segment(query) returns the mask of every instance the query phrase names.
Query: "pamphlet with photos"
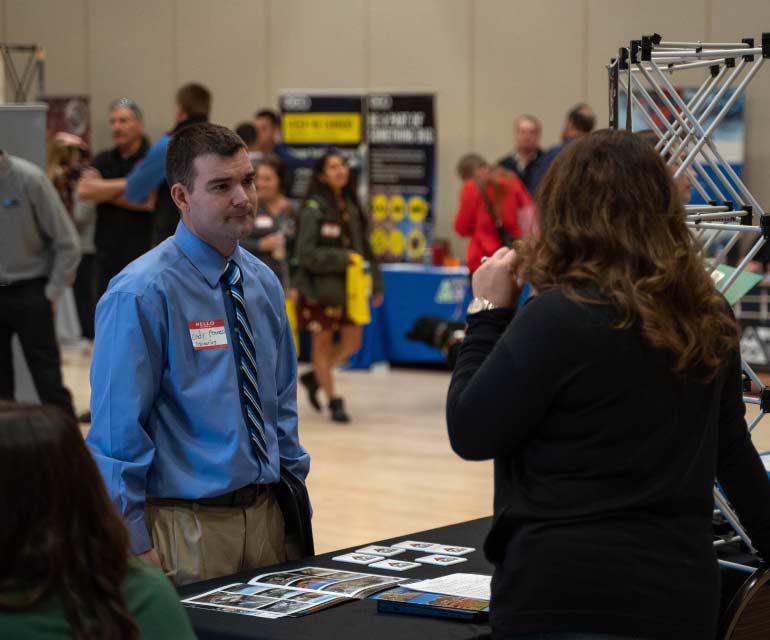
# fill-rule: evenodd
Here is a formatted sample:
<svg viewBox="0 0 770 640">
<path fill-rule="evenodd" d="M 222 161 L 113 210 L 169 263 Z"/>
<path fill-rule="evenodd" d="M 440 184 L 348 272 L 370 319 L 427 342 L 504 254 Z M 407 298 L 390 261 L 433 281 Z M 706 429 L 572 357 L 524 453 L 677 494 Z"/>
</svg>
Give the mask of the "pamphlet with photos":
<svg viewBox="0 0 770 640">
<path fill-rule="evenodd" d="M 353 599 L 361 599 L 382 590 L 404 582 L 404 578 L 359 573 L 314 567 L 305 567 L 295 570 L 264 574 L 255 577 L 247 584 L 235 583 L 183 600 L 181 604 L 194 607 L 214 608 L 222 611 L 266 618 L 277 618 L 303 615 Z"/>
<path fill-rule="evenodd" d="M 475 574 L 456 573 L 429 580 L 414 582 L 372 596 L 378 603 L 378 611 L 389 613 L 398 613 L 455 618 L 476 621 L 482 620 L 488 615 L 491 590 L 491 576 Z"/>
<path fill-rule="evenodd" d="M 422 608 L 429 608 L 457 610 L 473 613 L 489 613 L 489 601 L 476 598 L 419 591 L 406 587 L 398 587 L 372 596 L 372 599 L 407 604 Z M 410 609 L 404 609 L 403 612 L 408 613 Z"/>
</svg>

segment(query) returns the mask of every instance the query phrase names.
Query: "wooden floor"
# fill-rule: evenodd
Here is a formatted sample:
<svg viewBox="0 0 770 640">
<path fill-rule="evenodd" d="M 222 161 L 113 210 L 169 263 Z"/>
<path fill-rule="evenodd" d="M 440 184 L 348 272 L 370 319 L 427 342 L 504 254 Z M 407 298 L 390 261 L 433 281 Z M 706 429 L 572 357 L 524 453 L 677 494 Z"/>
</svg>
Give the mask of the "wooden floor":
<svg viewBox="0 0 770 640">
<path fill-rule="evenodd" d="M 300 439 L 311 455 L 311 470 L 308 483 L 314 510 L 313 526 L 317 552 L 324 552 L 489 515 L 492 507 L 492 463 L 464 462 L 452 453 L 448 443 L 444 418 L 444 406 L 450 374 L 441 372 L 376 368 L 370 372 L 340 372 L 337 377 L 340 394 L 345 397 L 353 422 L 344 426 L 331 423 L 325 414 L 316 414 L 300 394 Z M 87 409 L 89 398 L 88 370 L 90 359 L 87 349 L 65 348 L 62 355 L 65 380 L 72 392 L 79 412 Z M 770 417 L 766 417 L 754 430 L 753 437 L 759 451 L 770 450 Z M 749 406 L 749 416 L 756 414 L 756 407 Z"/>
<path fill-rule="evenodd" d="M 444 406 L 449 379 L 447 372 L 378 369 L 368 372 L 339 372 L 337 376 L 339 391 L 344 397 L 353 422 L 343 426 L 331 422 L 326 415 L 315 413 L 301 393 L 299 400 L 301 441 L 311 455 L 311 469 L 308 484 L 314 509 L 313 526 L 317 552 L 324 552 L 489 515 L 492 508 L 492 463 L 465 462 L 459 459 L 449 448 L 444 417 Z M 77 348 L 65 348 L 62 353 L 65 381 L 73 394 L 77 410 L 86 410 L 89 402 L 88 352 Z"/>
</svg>

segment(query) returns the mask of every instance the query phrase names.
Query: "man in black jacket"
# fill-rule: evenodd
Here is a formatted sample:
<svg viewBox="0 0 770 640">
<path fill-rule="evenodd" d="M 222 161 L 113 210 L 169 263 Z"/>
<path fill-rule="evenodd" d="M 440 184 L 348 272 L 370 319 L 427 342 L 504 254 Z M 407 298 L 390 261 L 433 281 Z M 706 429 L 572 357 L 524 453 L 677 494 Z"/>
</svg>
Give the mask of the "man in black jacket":
<svg viewBox="0 0 770 640">
<path fill-rule="evenodd" d="M 514 150 L 509 154 L 499 159 L 497 164 L 517 174 L 529 192 L 532 194 L 536 185 L 533 180 L 536 173 L 536 168 L 544 152 L 540 146 L 540 140 L 542 128 L 540 121 L 534 116 L 525 114 L 519 116 L 514 122 Z"/>
</svg>

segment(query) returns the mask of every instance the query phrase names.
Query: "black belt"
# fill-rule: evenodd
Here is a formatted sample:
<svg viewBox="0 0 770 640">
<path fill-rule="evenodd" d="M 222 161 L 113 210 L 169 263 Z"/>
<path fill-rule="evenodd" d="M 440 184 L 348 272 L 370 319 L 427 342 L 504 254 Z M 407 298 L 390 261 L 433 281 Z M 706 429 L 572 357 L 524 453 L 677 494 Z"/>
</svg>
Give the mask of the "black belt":
<svg viewBox="0 0 770 640">
<path fill-rule="evenodd" d="M 247 507 L 253 505 L 259 495 L 270 490 L 270 485 L 248 485 L 237 490 L 218 496 L 189 500 L 169 498 L 160 498 L 148 497 L 146 501 L 150 504 L 162 505 L 167 504 L 171 505 L 183 503 L 187 505 L 193 503 L 205 506 L 236 507 Z"/>
<path fill-rule="evenodd" d="M 41 278 L 25 279 L 26 280 L 10 281 L 0 280 L 0 289 L 4 288 L 8 289 L 41 284 L 45 284 L 47 282 L 47 278 L 43 277 L 39 277 Z"/>
</svg>

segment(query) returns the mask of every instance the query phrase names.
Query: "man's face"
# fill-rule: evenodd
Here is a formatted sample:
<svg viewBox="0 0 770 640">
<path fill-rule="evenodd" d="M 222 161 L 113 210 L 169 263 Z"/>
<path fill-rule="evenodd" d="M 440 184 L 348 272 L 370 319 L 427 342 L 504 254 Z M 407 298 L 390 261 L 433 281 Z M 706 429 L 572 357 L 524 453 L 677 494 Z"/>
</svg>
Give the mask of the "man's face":
<svg viewBox="0 0 770 640">
<path fill-rule="evenodd" d="M 109 121 L 113 140 L 118 147 L 128 146 L 136 142 L 141 138 L 143 131 L 143 124 L 128 107 L 117 107 L 110 112 Z"/>
<path fill-rule="evenodd" d="M 682 205 L 686 205 L 690 202 L 692 189 L 690 177 L 686 171 L 684 171 L 676 178 L 674 178 L 674 182 L 680 197 Z M 679 164 L 675 164 L 670 167 L 672 174 L 675 174 L 679 167 Z"/>
<path fill-rule="evenodd" d="M 270 118 L 262 116 L 255 119 L 255 126 L 257 130 L 258 138 L 258 146 L 271 149 L 274 144 L 276 132 L 276 128 Z"/>
<path fill-rule="evenodd" d="M 515 133 L 515 146 L 518 151 L 526 152 L 530 152 L 536 149 L 539 145 L 540 133 L 536 124 L 530 120 L 523 119 L 518 122 Z"/>
<path fill-rule="evenodd" d="M 222 255 L 229 256 L 234 249 L 237 241 L 247 235 L 253 227 L 257 200 L 257 194 L 254 179 L 255 174 L 245 149 L 240 149 L 231 157 L 224 157 L 214 154 L 208 154 L 197 157 L 194 162 L 196 174 L 192 191 L 188 191 L 184 185 L 177 183 L 172 187 L 172 195 L 182 214 L 185 224 L 192 233 L 219 251 Z"/>
</svg>

